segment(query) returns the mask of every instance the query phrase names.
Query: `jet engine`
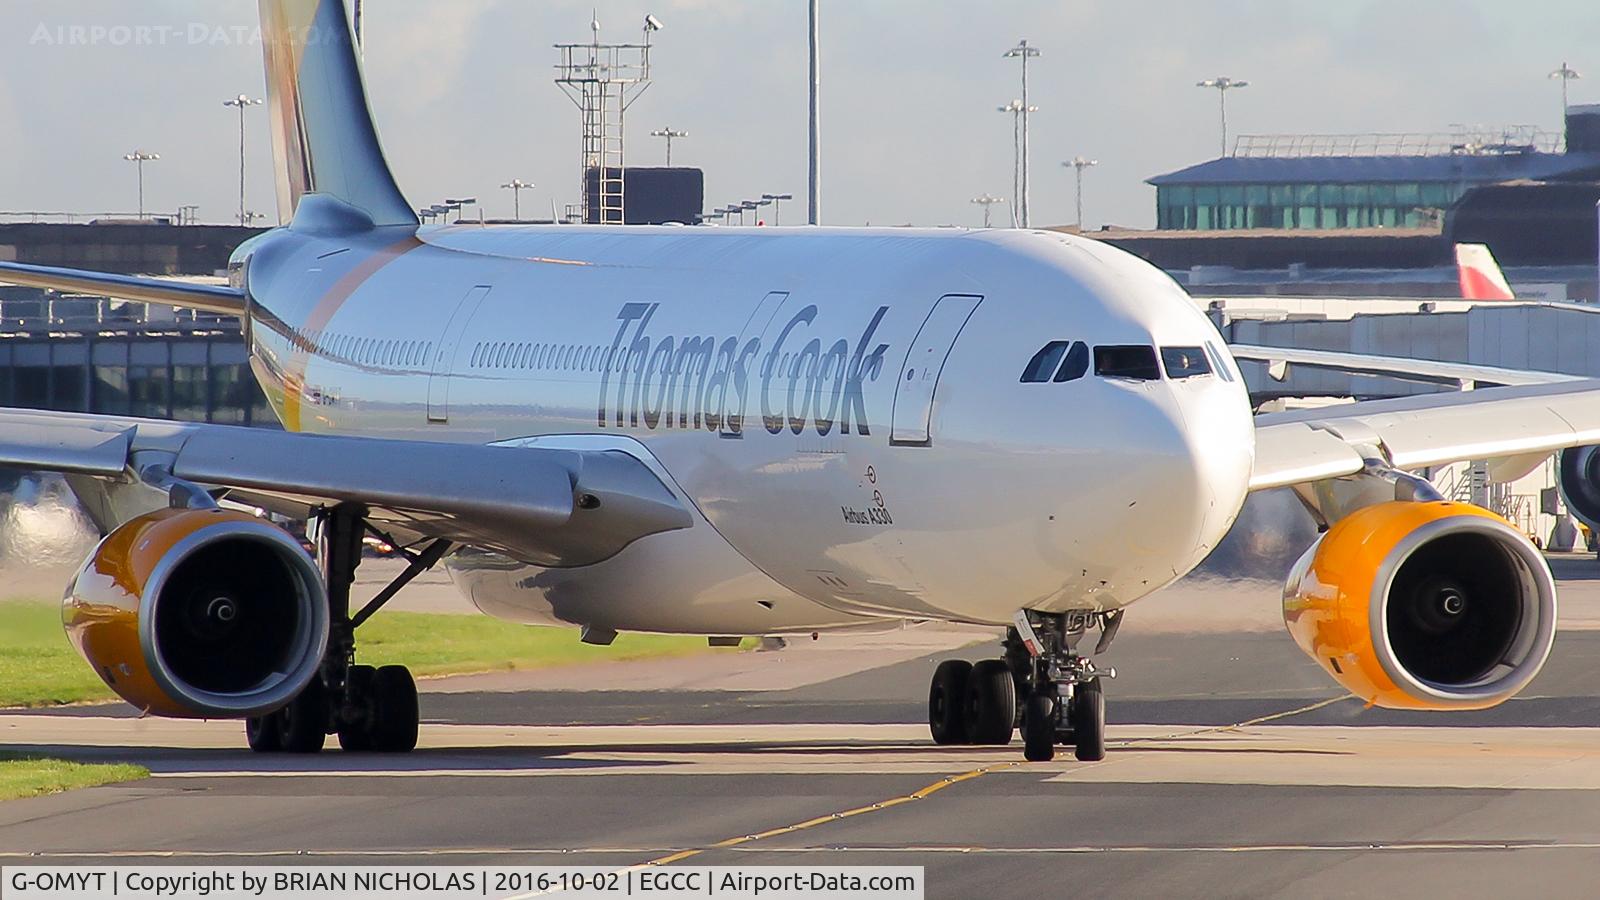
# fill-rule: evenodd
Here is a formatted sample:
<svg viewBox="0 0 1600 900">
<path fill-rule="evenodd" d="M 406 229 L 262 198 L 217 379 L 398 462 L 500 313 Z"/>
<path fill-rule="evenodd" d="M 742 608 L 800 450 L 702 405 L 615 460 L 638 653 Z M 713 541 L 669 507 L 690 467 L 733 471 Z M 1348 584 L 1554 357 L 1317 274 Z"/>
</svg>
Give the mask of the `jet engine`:
<svg viewBox="0 0 1600 900">
<path fill-rule="evenodd" d="M 63 621 L 71 641 L 109 687 L 134 706 L 156 715 L 193 718 L 236 718 L 268 713 L 296 697 L 317 674 L 329 638 L 330 614 L 319 569 L 295 539 L 275 526 L 243 513 L 219 509 L 165 509 L 130 520 L 103 539 L 80 568 L 64 599 Z"/>
<path fill-rule="evenodd" d="M 1344 687 L 1367 702 L 1387 708 L 1468 710 L 1492 707 L 1516 694 L 1538 673 L 1552 649 L 1556 618 L 1556 595 L 1553 577 L 1541 554 L 1524 535 L 1487 510 L 1460 502 L 1394 502 L 1364 507 L 1334 524 L 1295 564 L 1285 588 L 1283 606 L 1286 625 L 1299 646 Z"/>
<path fill-rule="evenodd" d="M 1563 498 L 1570 512 L 1593 531 L 1600 531 L 1600 446 L 1587 446 L 1564 449 L 1559 455 L 1558 484 Z"/>
</svg>

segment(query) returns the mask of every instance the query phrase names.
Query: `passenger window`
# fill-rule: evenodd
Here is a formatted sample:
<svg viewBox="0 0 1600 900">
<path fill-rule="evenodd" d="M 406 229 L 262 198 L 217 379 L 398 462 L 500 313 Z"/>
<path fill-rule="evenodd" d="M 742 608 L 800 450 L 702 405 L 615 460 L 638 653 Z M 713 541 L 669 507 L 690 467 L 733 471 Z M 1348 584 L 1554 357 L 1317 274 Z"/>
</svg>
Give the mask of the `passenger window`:
<svg viewBox="0 0 1600 900">
<path fill-rule="evenodd" d="M 1055 374 L 1053 381 L 1059 383 L 1080 379 L 1087 373 L 1089 360 L 1089 350 L 1087 344 L 1081 342 L 1073 342 L 1060 367 Z"/>
<path fill-rule="evenodd" d="M 1020 379 L 1020 383 L 1040 383 L 1047 382 L 1058 368 L 1064 355 L 1066 355 L 1070 342 L 1066 341 L 1052 341 L 1039 350 L 1029 362 Z"/>
<path fill-rule="evenodd" d="M 1159 380 L 1160 376 L 1154 348 L 1147 346 L 1128 345 L 1124 346 L 1101 346 L 1094 349 L 1095 374 L 1102 377 L 1144 380 Z"/>
<path fill-rule="evenodd" d="M 1211 365 L 1201 347 L 1166 347 L 1161 350 L 1162 361 L 1168 379 L 1183 379 L 1211 374 Z"/>
</svg>

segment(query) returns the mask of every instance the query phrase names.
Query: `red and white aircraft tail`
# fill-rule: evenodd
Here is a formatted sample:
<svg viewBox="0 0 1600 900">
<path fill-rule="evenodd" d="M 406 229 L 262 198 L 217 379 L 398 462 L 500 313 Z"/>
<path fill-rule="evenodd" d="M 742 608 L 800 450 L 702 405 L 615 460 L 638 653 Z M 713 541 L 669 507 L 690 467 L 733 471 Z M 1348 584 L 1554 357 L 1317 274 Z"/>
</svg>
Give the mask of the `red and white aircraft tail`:
<svg viewBox="0 0 1600 900">
<path fill-rule="evenodd" d="M 1486 244 L 1459 244 L 1454 245 L 1462 298 L 1470 300 L 1514 300 L 1515 296 L 1509 284 Z"/>
</svg>

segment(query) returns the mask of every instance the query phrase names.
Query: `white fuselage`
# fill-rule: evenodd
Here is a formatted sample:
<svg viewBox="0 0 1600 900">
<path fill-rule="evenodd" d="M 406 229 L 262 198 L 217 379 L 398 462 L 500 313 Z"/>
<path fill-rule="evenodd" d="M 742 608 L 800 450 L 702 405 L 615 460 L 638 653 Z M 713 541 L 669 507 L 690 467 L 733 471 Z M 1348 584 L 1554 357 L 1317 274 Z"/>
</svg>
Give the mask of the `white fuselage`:
<svg viewBox="0 0 1600 900">
<path fill-rule="evenodd" d="M 519 621 L 572 623 L 619 629 L 743 635 L 847 627 L 920 617 L 1001 624 L 1017 610 L 1118 609 L 1186 574 L 1218 543 L 1241 508 L 1253 460 L 1253 432 L 1246 391 L 1214 328 L 1173 281 L 1138 259 L 1092 240 L 1023 231 L 532 227 L 456 227 L 356 240 L 279 230 L 248 246 L 252 356 L 258 376 L 287 427 L 311 432 L 612 449 L 642 458 L 696 511 L 695 527 L 642 539 L 608 561 L 579 569 L 546 569 L 483 553 L 458 553 L 449 563 L 460 585 L 483 611 Z M 1047 343 L 1201 349 L 1213 373 L 1183 378 L 1085 376 L 1062 382 L 1023 383 L 1023 368 Z"/>
</svg>

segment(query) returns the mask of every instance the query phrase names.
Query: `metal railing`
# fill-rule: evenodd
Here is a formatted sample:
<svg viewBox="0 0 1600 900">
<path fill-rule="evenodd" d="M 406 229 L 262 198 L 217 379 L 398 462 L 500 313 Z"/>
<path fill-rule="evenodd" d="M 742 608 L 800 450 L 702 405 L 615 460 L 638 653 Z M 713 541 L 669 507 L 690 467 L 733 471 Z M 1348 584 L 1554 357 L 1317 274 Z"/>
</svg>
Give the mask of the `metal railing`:
<svg viewBox="0 0 1600 900">
<path fill-rule="evenodd" d="M 86 224 L 97 221 L 105 222 L 159 224 L 184 224 L 177 213 L 165 214 L 146 213 L 142 219 L 137 212 L 95 212 L 91 213 L 58 211 L 0 211 L 0 223 L 11 224 Z"/>
<path fill-rule="evenodd" d="M 1274 134 L 1243 134 L 1236 138 L 1234 157 L 1253 158 L 1501 155 L 1532 152 L 1557 153 L 1563 149 L 1564 139 L 1562 133 L 1543 130 L 1534 125 L 1499 126 L 1461 126 L 1445 133 Z"/>
<path fill-rule="evenodd" d="M 0 333 L 39 333 L 55 331 L 101 331 L 125 329 L 145 330 L 167 326 L 182 329 L 225 327 L 236 321 L 235 317 L 200 311 L 157 306 L 144 303 L 70 294 L 52 294 L 40 299 L 0 299 Z"/>
</svg>

